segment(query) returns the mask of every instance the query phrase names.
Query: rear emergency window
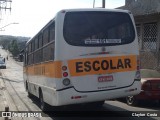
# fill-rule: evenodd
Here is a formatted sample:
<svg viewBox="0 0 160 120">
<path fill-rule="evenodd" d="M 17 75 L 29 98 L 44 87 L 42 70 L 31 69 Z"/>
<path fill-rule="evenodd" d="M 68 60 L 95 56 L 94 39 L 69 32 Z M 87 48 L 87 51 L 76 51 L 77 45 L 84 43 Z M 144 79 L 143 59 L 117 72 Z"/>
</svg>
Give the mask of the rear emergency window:
<svg viewBox="0 0 160 120">
<path fill-rule="evenodd" d="M 135 31 L 133 26 L 132 21 L 129 15 L 130 14 L 118 12 L 107 12 L 101 11 L 99 12 L 91 11 L 83 12 L 67 12 L 65 16 L 64 23 L 63 34 L 66 42 L 71 45 L 78 46 L 106 46 L 121 45 L 130 43 L 134 41 L 135 35 Z"/>
</svg>

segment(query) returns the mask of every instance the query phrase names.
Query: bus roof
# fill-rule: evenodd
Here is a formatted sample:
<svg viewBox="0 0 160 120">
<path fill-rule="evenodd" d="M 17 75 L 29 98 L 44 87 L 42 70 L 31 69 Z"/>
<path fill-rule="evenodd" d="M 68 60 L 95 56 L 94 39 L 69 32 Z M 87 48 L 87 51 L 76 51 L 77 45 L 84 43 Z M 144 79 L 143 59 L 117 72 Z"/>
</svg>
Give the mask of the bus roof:
<svg viewBox="0 0 160 120">
<path fill-rule="evenodd" d="M 117 9 L 113 9 L 99 8 L 80 8 L 78 9 L 63 9 L 58 12 L 57 12 L 56 16 L 59 14 L 67 12 L 71 12 L 74 11 L 72 12 L 76 11 L 74 12 L 79 11 L 101 11 L 116 12 L 120 12 L 127 13 L 131 14 L 131 12 L 127 10 Z M 52 23 L 53 20 L 54 22 L 55 17 L 49 21 L 40 31 L 39 29 L 39 32 L 30 39 L 28 40 L 26 44 L 30 44 L 28 43 L 34 38 L 48 26 Z"/>
<path fill-rule="evenodd" d="M 64 9 L 60 10 L 57 14 L 62 12 L 66 12 L 79 11 L 104 11 L 117 12 L 122 12 L 129 13 L 131 12 L 127 10 L 117 9 L 112 9 L 98 8 L 81 8 L 77 9 Z"/>
</svg>

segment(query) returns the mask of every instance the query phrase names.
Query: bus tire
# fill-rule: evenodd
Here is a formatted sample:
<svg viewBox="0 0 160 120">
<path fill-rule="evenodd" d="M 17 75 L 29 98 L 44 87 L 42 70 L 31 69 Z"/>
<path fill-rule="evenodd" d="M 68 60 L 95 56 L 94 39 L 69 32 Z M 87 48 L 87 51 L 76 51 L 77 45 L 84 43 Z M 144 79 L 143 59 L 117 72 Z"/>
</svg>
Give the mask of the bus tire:
<svg viewBox="0 0 160 120">
<path fill-rule="evenodd" d="M 31 98 L 32 96 L 32 95 L 29 91 L 28 86 L 28 82 L 26 82 L 26 90 L 28 94 L 28 97 Z"/>
<path fill-rule="evenodd" d="M 41 110 L 43 111 L 47 111 L 47 105 L 44 101 L 42 90 L 40 88 L 39 95 L 40 107 Z"/>
<path fill-rule="evenodd" d="M 28 91 L 28 97 L 31 98 L 32 98 L 32 94 Z"/>
<path fill-rule="evenodd" d="M 131 106 L 136 106 L 138 104 L 138 100 L 133 96 L 127 96 L 126 99 L 127 104 Z"/>
</svg>

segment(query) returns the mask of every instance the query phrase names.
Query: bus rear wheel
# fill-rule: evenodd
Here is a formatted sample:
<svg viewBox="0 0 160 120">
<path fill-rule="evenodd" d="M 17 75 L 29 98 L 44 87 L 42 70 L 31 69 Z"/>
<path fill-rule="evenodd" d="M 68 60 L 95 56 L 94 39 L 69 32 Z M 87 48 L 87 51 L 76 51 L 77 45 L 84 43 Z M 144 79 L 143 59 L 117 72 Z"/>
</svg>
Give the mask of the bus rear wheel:
<svg viewBox="0 0 160 120">
<path fill-rule="evenodd" d="M 26 83 L 26 90 L 28 94 L 28 97 L 31 98 L 32 98 L 32 94 L 29 92 L 28 83 L 27 81 Z"/>
<path fill-rule="evenodd" d="M 127 104 L 131 106 L 136 106 L 138 104 L 138 100 L 133 96 L 127 96 L 126 99 Z"/>
</svg>

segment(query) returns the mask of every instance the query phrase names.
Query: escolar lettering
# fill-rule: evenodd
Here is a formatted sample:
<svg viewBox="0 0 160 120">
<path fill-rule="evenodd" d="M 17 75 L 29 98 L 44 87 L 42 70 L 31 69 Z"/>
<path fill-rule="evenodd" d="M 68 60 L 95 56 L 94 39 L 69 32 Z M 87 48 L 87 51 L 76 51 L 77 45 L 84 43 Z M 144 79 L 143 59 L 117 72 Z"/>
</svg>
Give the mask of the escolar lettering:
<svg viewBox="0 0 160 120">
<path fill-rule="evenodd" d="M 119 59 L 115 62 L 117 63 L 113 63 L 113 61 L 111 60 L 100 60 L 102 61 L 96 60 L 92 62 L 90 61 L 81 62 L 77 62 L 75 63 L 76 65 L 76 71 L 77 73 L 84 72 L 90 72 L 92 70 L 96 71 L 103 70 L 107 70 L 112 69 L 110 70 L 118 69 L 122 69 L 131 68 L 131 60 L 128 58 L 124 58 L 126 59 L 121 60 L 123 59 Z"/>
</svg>

